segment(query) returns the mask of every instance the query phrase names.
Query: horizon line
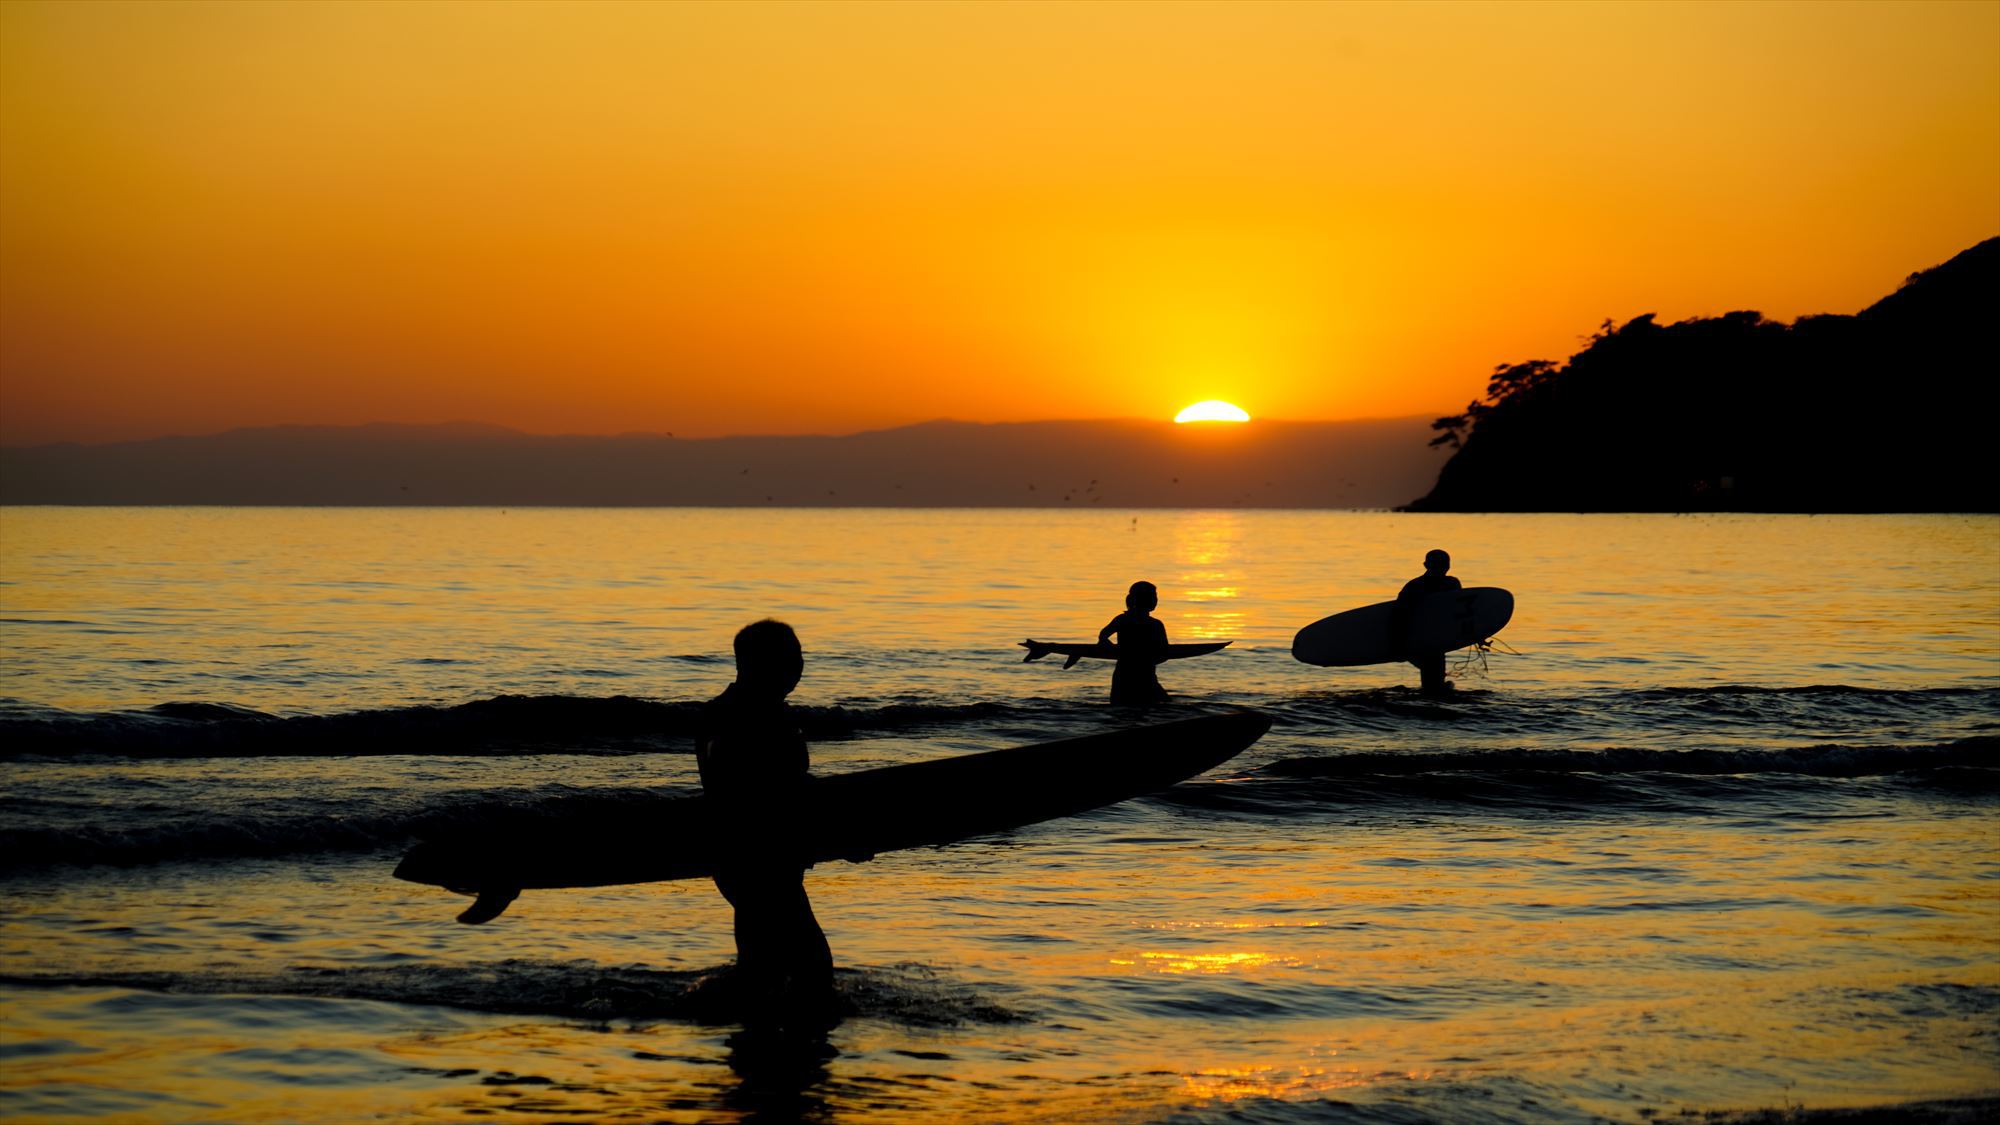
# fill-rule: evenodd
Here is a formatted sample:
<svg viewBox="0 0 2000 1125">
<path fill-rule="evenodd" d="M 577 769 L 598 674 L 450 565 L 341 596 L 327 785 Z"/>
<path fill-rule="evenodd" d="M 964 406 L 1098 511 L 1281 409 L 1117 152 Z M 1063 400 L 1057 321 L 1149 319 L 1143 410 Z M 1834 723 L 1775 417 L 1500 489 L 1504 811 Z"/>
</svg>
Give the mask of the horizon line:
<svg viewBox="0 0 2000 1125">
<path fill-rule="evenodd" d="M 841 439 L 935 425 L 1004 426 L 1127 424 L 1177 428 L 1190 427 L 1248 426 L 1263 423 L 1290 425 L 1334 425 L 1408 421 L 1443 416 L 1444 411 L 1405 414 L 1313 419 L 1283 418 L 1254 415 L 1245 422 L 1177 422 L 1173 420 L 1134 416 L 1059 418 L 983 421 L 942 416 L 903 423 L 870 426 L 849 431 L 742 432 L 681 436 L 671 430 L 575 431 L 533 431 L 499 423 L 464 418 L 424 422 L 377 420 L 362 422 L 279 422 L 234 426 L 202 432 L 165 432 L 149 436 L 95 440 L 64 438 L 27 442 L 0 442 L 0 449 L 21 450 L 66 446 L 96 447 L 171 440 L 199 440 L 249 432 L 287 430 L 359 430 L 377 428 L 420 430 L 478 429 L 532 438 L 666 439 L 684 441 L 757 440 L 799 438 Z"/>
</svg>

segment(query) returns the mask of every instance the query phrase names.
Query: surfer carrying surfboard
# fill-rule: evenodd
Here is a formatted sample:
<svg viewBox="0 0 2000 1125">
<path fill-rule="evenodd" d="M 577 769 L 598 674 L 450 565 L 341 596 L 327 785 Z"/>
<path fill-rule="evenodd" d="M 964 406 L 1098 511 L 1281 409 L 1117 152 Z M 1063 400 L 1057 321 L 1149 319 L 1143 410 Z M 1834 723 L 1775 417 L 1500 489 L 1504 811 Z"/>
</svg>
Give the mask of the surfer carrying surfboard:
<svg viewBox="0 0 2000 1125">
<path fill-rule="evenodd" d="M 785 700 L 803 675 L 802 647 L 792 627 L 770 618 L 744 627 L 734 638 L 737 680 L 704 707 L 697 742 L 697 761 L 705 794 L 718 808 L 713 882 L 733 907 L 737 973 L 752 1010 L 746 1019 L 784 1024 L 793 1016 L 832 1012 L 832 962 L 828 943 L 803 887 L 802 847 L 791 835 L 810 779 L 808 749 Z"/>
<path fill-rule="evenodd" d="M 1116 635 L 1118 654 L 1113 674 L 1110 701 L 1115 704 L 1146 704 L 1165 701 L 1170 697 L 1158 682 L 1155 667 L 1166 658 L 1168 641 L 1164 624 L 1150 614 L 1158 605 L 1157 587 L 1151 582 L 1139 581 L 1132 584 L 1125 599 L 1126 611 L 1113 618 L 1098 634 L 1098 643 L 1103 644 Z"/>
<path fill-rule="evenodd" d="M 1433 548 L 1424 558 L 1425 573 L 1407 582 L 1402 588 L 1394 604 L 1391 633 L 1401 655 L 1420 671 L 1420 690 L 1433 693 L 1449 691 L 1453 685 L 1445 677 L 1445 650 L 1410 651 L 1409 636 L 1417 605 L 1433 594 L 1458 591 L 1463 587 L 1459 579 L 1448 575 L 1451 561 L 1448 552 Z"/>
</svg>

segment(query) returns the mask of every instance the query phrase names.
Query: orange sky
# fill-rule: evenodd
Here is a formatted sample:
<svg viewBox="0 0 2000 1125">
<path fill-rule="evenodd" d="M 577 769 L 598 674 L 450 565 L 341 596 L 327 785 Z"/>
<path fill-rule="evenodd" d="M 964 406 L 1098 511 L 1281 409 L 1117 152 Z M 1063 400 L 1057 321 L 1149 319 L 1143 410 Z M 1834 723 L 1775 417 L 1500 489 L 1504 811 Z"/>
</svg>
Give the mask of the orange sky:
<svg viewBox="0 0 2000 1125">
<path fill-rule="evenodd" d="M 1456 411 L 1500 361 L 1566 356 L 1606 316 L 1854 311 L 1917 270 L 2000 231 L 2000 4 L 1336 5 L 779 4 L 544 5 L 35 4 L 0 4 L 0 441 L 100 440 L 281 422 L 486 420 L 541 432 L 841 432 L 943 416 L 980 420 L 1170 415 L 1195 399 L 1227 398 L 1266 418 L 1333 418 Z"/>
</svg>

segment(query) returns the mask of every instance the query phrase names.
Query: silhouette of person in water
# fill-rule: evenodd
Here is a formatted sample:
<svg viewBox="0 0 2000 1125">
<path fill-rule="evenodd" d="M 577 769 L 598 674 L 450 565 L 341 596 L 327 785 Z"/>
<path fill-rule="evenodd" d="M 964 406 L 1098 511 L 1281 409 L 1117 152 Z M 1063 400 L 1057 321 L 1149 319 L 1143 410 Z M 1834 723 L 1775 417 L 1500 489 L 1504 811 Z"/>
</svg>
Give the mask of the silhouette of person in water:
<svg viewBox="0 0 2000 1125">
<path fill-rule="evenodd" d="M 1164 624 L 1150 615 L 1158 603 L 1157 589 L 1151 582 L 1139 581 L 1132 584 L 1125 599 L 1127 610 L 1114 618 L 1099 632 L 1098 643 L 1103 644 L 1116 634 L 1119 653 L 1114 667 L 1110 700 L 1115 704 L 1146 704 L 1165 701 L 1170 697 L 1157 680 L 1155 668 L 1164 659 L 1168 641 Z"/>
<path fill-rule="evenodd" d="M 810 781 L 808 748 L 784 701 L 802 677 L 804 657 L 792 627 L 768 618 L 745 626 L 734 638 L 737 680 L 705 706 L 696 745 L 703 790 L 718 807 L 716 886 L 733 907 L 737 976 L 750 1009 L 744 1022 L 784 1025 L 794 1019 L 832 1015 L 832 962 L 829 946 L 803 887 L 804 851 L 792 833 L 798 806 Z"/>
<path fill-rule="evenodd" d="M 1445 677 L 1445 651 L 1411 651 L 1409 633 L 1414 621 L 1416 607 L 1433 594 L 1456 591 L 1462 588 L 1460 580 L 1447 574 L 1451 561 L 1448 553 L 1438 548 L 1427 552 L 1424 561 L 1425 573 L 1407 582 L 1398 594 L 1392 614 L 1392 635 L 1398 650 L 1421 674 L 1420 690 L 1432 693 L 1448 692 L 1453 685 Z"/>
</svg>

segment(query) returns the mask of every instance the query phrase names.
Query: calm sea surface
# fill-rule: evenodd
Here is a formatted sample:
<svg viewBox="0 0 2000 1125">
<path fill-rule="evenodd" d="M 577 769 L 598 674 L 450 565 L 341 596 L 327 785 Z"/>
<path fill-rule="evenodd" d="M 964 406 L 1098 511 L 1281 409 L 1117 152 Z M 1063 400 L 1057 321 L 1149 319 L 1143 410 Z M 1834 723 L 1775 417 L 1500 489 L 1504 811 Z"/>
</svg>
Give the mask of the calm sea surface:
<svg viewBox="0 0 2000 1125">
<path fill-rule="evenodd" d="M 1990 517 L 1447 516 L 1325 512 L 11 509 L 0 524 L 0 1117 L 118 1121 L 1037 1121 L 1178 1122 L 1643 1120 L 1694 1111 L 1893 1104 L 2000 1092 L 2000 521 Z M 1170 792 L 995 837 L 816 868 L 807 879 L 855 1009 L 821 1056 L 746 1055 L 727 1024 L 701 1023 L 697 982 L 731 960 L 728 909 L 707 882 L 530 893 L 493 925 L 457 926 L 458 897 L 390 879 L 394 859 L 419 833 L 579 796 L 691 792 L 692 707 L 728 683 L 733 630 L 764 615 L 793 623 L 809 660 L 796 698 L 820 774 L 1031 742 L 1233 706 L 1267 711 L 1273 731 L 1234 762 Z M 1408 666 L 1319 670 L 1290 659 L 1291 634 L 1322 615 L 1392 596 L 1430 547 L 1448 548 L 1466 584 L 1507 586 L 1518 598 L 1506 653 L 1455 671 L 1455 699 L 1417 698 Z M 1156 581 L 1172 639 L 1233 639 L 1222 653 L 1161 668 L 1177 703 L 1143 714 L 1106 707 L 1107 665 L 1020 662 L 1020 639 L 1090 640 L 1135 578 Z"/>
</svg>

